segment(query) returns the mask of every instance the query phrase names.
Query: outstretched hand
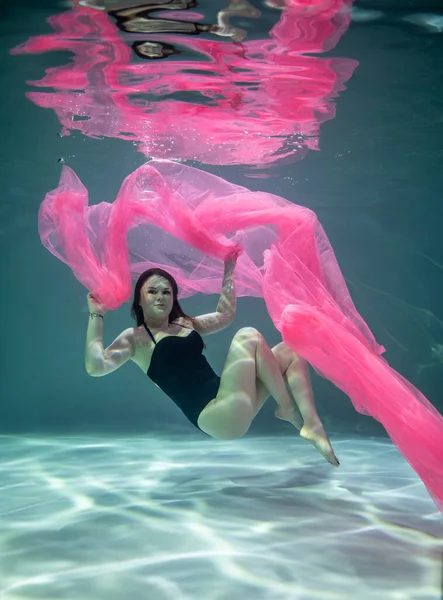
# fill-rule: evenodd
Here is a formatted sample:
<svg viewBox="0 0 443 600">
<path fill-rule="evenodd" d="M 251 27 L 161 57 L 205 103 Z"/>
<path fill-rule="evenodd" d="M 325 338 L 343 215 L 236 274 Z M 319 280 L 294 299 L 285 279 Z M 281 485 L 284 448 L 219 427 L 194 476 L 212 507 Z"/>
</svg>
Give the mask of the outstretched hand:
<svg viewBox="0 0 443 600">
<path fill-rule="evenodd" d="M 241 246 L 237 245 L 229 251 L 225 257 L 225 270 L 229 269 L 233 270 L 234 269 L 239 256 L 242 252 L 242 250 Z"/>
<path fill-rule="evenodd" d="M 103 316 L 107 311 L 106 309 L 98 300 L 92 293 L 88 293 L 87 298 L 88 308 L 90 313 L 96 313 Z"/>
</svg>

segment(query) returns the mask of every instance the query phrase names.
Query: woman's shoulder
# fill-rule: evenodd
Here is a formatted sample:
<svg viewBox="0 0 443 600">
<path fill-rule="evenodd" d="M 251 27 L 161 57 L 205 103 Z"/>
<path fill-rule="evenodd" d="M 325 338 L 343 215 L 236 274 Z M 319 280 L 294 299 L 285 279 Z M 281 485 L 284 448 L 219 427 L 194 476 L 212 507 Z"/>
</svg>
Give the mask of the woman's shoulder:
<svg viewBox="0 0 443 600">
<path fill-rule="evenodd" d="M 174 320 L 172 324 L 177 325 L 181 327 L 190 329 L 194 329 L 194 325 L 193 321 L 191 317 L 178 317 L 178 318 Z"/>
<path fill-rule="evenodd" d="M 143 325 L 139 325 L 139 326 L 129 328 L 125 330 L 130 337 L 131 335 L 134 340 L 136 340 L 147 337 L 146 336 L 146 331 Z"/>
<path fill-rule="evenodd" d="M 136 346 L 143 340 L 146 335 L 146 333 L 142 325 L 135 327 L 130 327 L 121 332 L 119 337 L 127 342 Z"/>
<path fill-rule="evenodd" d="M 143 325 L 140 325 L 126 330 L 131 337 L 135 350 L 142 350 L 148 347 L 153 343 L 150 337 L 147 333 Z"/>
</svg>

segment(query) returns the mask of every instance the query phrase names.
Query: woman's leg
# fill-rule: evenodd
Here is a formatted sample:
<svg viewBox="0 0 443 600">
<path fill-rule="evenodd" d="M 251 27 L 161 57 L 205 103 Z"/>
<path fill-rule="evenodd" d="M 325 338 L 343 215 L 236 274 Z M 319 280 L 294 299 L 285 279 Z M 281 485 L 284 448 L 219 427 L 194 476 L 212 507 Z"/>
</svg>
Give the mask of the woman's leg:
<svg viewBox="0 0 443 600">
<path fill-rule="evenodd" d="M 288 392 L 278 363 L 271 350 L 260 333 L 256 330 L 248 327 L 239 330 L 233 338 L 222 373 L 219 390 L 216 398 L 209 403 L 201 413 L 198 420 L 198 424 L 201 429 L 213 437 L 221 439 L 234 439 L 243 435 L 248 429 L 253 419 L 259 411 L 263 403 L 258 400 L 256 381 L 260 381 L 266 389 L 268 395 L 272 395 L 282 410 L 288 413 L 293 409 L 293 403 Z"/>
<path fill-rule="evenodd" d="M 300 412 L 303 422 L 300 433 L 301 437 L 313 444 L 322 455 L 332 464 L 338 466 L 339 463 L 334 453 L 316 409 L 314 398 L 310 381 L 308 365 L 305 360 L 300 357 L 282 342 L 273 348 L 272 350 L 280 366 L 282 374 L 287 382 L 295 402 Z M 275 412 L 276 417 L 284 420 L 288 420 L 278 406 Z M 264 395 L 263 390 L 259 391 Z"/>
<path fill-rule="evenodd" d="M 248 429 L 253 419 L 258 413 L 269 395 L 273 396 L 277 403 L 276 416 L 290 422 L 301 429 L 301 436 L 313 443 L 328 461 L 335 465 L 339 464 L 334 454 L 315 409 L 306 365 L 306 372 L 301 371 L 298 357 L 284 344 L 280 344 L 271 350 L 259 332 L 251 328 L 243 328 L 234 336 L 222 374 L 220 387 L 217 397 L 209 403 L 199 416 L 198 424 L 201 429 L 213 437 L 221 439 L 233 439 L 242 436 Z M 283 374 L 287 377 L 290 388 L 300 398 L 297 403 L 305 421 L 303 426 L 287 391 Z"/>
</svg>

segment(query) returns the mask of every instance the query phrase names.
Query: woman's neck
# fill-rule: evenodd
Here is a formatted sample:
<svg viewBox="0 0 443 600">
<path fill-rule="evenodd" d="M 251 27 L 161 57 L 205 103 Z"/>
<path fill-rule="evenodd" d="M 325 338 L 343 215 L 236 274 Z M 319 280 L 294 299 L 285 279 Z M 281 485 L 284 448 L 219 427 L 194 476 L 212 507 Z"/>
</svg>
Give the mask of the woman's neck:
<svg viewBox="0 0 443 600">
<path fill-rule="evenodd" d="M 158 319 L 160 320 L 149 318 L 145 318 L 145 323 L 148 328 L 166 331 L 169 327 L 169 320 L 168 318 L 164 319 Z"/>
</svg>

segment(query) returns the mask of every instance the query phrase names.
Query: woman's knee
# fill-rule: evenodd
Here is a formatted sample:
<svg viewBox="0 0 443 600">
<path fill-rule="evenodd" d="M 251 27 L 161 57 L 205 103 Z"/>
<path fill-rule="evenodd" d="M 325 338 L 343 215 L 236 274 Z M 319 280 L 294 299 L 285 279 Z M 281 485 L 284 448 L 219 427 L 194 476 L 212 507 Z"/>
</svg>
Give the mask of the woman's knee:
<svg viewBox="0 0 443 600">
<path fill-rule="evenodd" d="M 250 340 L 259 341 L 263 339 L 263 337 L 261 333 L 256 329 L 252 327 L 243 327 L 236 332 L 235 337 L 236 339 L 241 338 L 245 340 Z"/>
<path fill-rule="evenodd" d="M 287 367 L 293 362 L 297 363 L 301 358 L 290 348 L 283 342 L 281 342 L 271 349 L 278 362 Z"/>
</svg>

